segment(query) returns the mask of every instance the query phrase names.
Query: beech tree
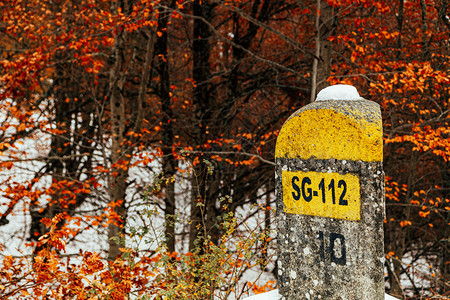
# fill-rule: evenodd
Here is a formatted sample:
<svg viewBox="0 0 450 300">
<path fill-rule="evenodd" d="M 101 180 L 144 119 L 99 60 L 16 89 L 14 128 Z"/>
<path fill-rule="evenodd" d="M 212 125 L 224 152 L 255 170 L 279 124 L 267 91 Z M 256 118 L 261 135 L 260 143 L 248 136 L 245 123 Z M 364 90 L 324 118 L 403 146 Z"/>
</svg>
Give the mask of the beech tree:
<svg viewBox="0 0 450 300">
<path fill-rule="evenodd" d="M 205 272 L 200 261 L 213 252 L 224 259 L 228 255 L 225 242 L 232 230 L 221 222 L 223 214 L 235 216 L 245 210 L 250 211 L 234 228 L 237 237 L 247 221 L 262 212 L 265 218 L 257 225 L 262 232 L 272 229 L 270 208 L 274 200 L 273 156 L 276 137 L 285 119 L 299 108 L 314 100 L 318 91 L 329 84 L 346 83 L 356 86 L 361 95 L 380 104 L 383 112 L 387 211 L 385 234 L 387 280 L 390 291 L 397 295 L 445 294 L 448 290 L 448 265 L 449 158 L 449 25 L 447 0 L 386 1 L 198 0 L 144 0 L 90 1 L 8 0 L 0 3 L 0 144 L 2 172 L 0 226 L 7 229 L 20 215 L 27 221 L 20 227 L 37 262 L 58 265 L 60 257 L 49 249 L 64 250 L 63 241 L 75 249 L 88 242 L 91 231 L 106 245 L 110 268 L 120 268 L 128 279 L 136 275 L 136 289 L 163 288 L 145 277 L 152 278 L 144 267 L 126 269 L 127 259 L 137 254 L 120 243 L 120 239 L 135 234 L 126 228 L 137 219 L 144 223 L 142 204 L 155 205 L 164 226 L 164 248 L 171 264 L 184 260 L 175 252 L 195 253 L 191 268 L 196 279 L 185 286 L 200 285 Z M 104 278 L 111 278 L 100 256 L 83 252 L 79 257 Z M 251 245 L 257 250 L 263 270 L 272 239 L 267 233 Z M 148 248 L 148 264 L 158 261 L 156 249 Z M 127 294 L 131 287 L 117 286 L 111 280 L 110 286 Z M 210 292 L 215 283 L 209 278 L 204 284 Z M 241 260 L 234 265 L 249 268 Z M 424 265 L 429 272 L 416 271 Z"/>
</svg>

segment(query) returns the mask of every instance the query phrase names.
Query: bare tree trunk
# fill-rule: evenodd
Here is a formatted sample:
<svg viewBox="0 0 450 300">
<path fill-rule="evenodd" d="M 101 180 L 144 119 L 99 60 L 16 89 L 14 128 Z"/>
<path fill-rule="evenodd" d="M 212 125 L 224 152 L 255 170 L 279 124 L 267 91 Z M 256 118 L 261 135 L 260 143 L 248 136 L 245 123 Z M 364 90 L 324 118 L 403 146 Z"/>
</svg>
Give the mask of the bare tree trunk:
<svg viewBox="0 0 450 300">
<path fill-rule="evenodd" d="M 115 202 L 114 211 L 117 215 L 118 222 L 111 224 L 108 229 L 109 247 L 109 259 L 114 260 L 120 254 L 119 245 L 110 238 L 119 236 L 123 232 L 126 221 L 127 210 L 126 199 L 127 180 L 129 176 L 128 167 L 136 147 L 137 138 L 133 135 L 127 136 L 128 131 L 136 133 L 141 132 L 145 111 L 145 102 L 147 95 L 152 63 L 155 51 L 156 35 L 152 27 L 142 28 L 140 34 L 128 33 L 123 27 L 118 27 L 115 39 L 113 59 L 114 63 L 110 73 L 109 84 L 111 135 L 111 169 L 109 178 L 110 192 L 110 201 Z M 111 11 L 116 12 L 119 6 L 124 13 L 129 13 L 131 8 L 130 3 L 125 0 L 111 3 Z M 141 37 L 145 42 L 143 49 L 144 63 L 135 59 L 134 53 L 139 47 Z M 137 90 L 137 94 L 129 90 L 134 83 L 127 80 L 127 76 L 139 78 Z M 134 42 L 135 49 L 128 46 Z"/>
<path fill-rule="evenodd" d="M 122 73 L 123 59 L 123 47 L 126 33 L 123 29 L 119 29 L 115 43 L 115 63 L 110 74 L 110 98 L 112 142 L 111 147 L 111 163 L 110 188 L 110 201 L 119 204 L 114 206 L 114 210 L 119 216 L 118 224 L 110 223 L 108 232 L 109 244 L 109 259 L 114 260 L 120 253 L 119 248 L 121 246 L 111 239 L 114 237 L 118 237 L 124 224 L 125 210 L 125 194 L 127 173 L 121 168 L 117 168 L 124 153 L 122 148 L 124 136 L 125 124 L 125 105 L 123 96 L 121 91 L 123 90 L 124 74 Z"/>
<path fill-rule="evenodd" d="M 119 236 L 122 232 L 126 221 L 127 212 L 125 194 L 126 194 L 128 174 L 128 168 L 134 149 L 136 142 L 136 138 L 132 136 L 128 138 L 127 143 L 124 143 L 126 136 L 126 132 L 125 121 L 127 121 L 127 128 L 133 132 L 137 133 L 141 131 L 144 113 L 144 104 L 147 93 L 147 87 L 150 76 L 150 70 L 154 55 L 156 39 L 156 35 L 151 28 L 143 29 L 143 33 L 147 36 L 147 41 L 145 49 L 145 59 L 140 76 L 138 97 L 127 101 L 124 97 L 124 83 L 126 78 L 124 58 L 125 52 L 124 46 L 127 39 L 126 31 L 119 29 L 116 39 L 115 48 L 115 63 L 110 75 L 110 96 L 111 118 L 111 132 L 112 136 L 111 145 L 111 163 L 110 188 L 110 202 L 116 202 L 114 209 L 119 219 L 118 224 L 110 224 L 108 235 L 109 241 L 109 259 L 115 259 L 120 253 L 118 244 L 110 238 Z M 127 116 L 125 106 L 129 102 L 131 113 Z"/>
<path fill-rule="evenodd" d="M 317 0 L 316 29 L 316 37 L 315 56 L 313 63 L 311 78 L 311 96 L 310 101 L 314 102 L 317 93 L 322 89 L 328 86 L 327 78 L 330 76 L 331 68 L 332 54 L 331 43 L 328 39 L 332 34 L 333 36 L 335 30 L 334 19 L 334 10 L 332 6 L 328 5 L 326 1 L 322 0 Z"/>
<path fill-rule="evenodd" d="M 442 251 L 441 252 L 442 254 L 440 266 L 439 266 L 441 274 L 439 284 L 439 288 L 442 295 L 447 294 L 446 296 L 449 296 L 450 290 L 448 285 L 450 278 L 450 263 L 449 265 L 450 257 L 450 241 L 449 237 L 450 235 L 450 231 L 449 226 L 445 226 L 444 232 L 442 234 L 442 238 L 440 242 Z M 444 163 L 442 181 L 441 185 L 446 192 L 445 198 L 448 199 L 450 195 L 450 163 L 446 162 L 442 162 Z M 450 218 L 449 214 L 446 214 L 445 224 L 449 224 Z"/>
<path fill-rule="evenodd" d="M 158 31 L 163 34 L 157 40 L 157 53 L 158 57 L 155 64 L 160 76 L 160 81 L 158 89 L 158 93 L 161 99 L 162 123 L 162 136 L 163 146 L 162 144 L 163 159 L 162 166 L 164 178 L 167 179 L 164 187 L 165 197 L 164 201 L 165 205 L 164 209 L 165 221 L 165 235 L 167 251 L 171 252 L 175 252 L 175 215 L 176 211 L 175 192 L 175 168 L 177 163 L 172 154 L 172 147 L 174 143 L 174 134 L 173 125 L 174 113 L 172 107 L 173 103 L 170 94 L 169 62 L 167 57 L 168 51 L 168 36 L 167 32 L 168 20 L 170 17 L 170 10 L 163 6 L 160 10 L 158 22 Z M 175 5 L 173 0 L 165 2 L 166 7 L 172 7 Z"/>
<path fill-rule="evenodd" d="M 196 145 L 203 146 L 207 141 L 207 129 L 205 125 L 211 123 L 207 120 L 211 117 L 211 104 L 212 98 L 210 91 L 209 79 L 211 78 L 210 61 L 210 43 L 211 31 L 208 25 L 203 20 L 210 22 L 212 18 L 212 12 L 215 6 L 207 1 L 196 0 L 193 4 L 193 12 L 195 17 L 193 28 L 193 34 L 194 38 L 192 43 L 193 59 L 193 78 L 196 83 L 193 96 L 193 102 L 195 109 L 193 124 L 196 124 L 194 136 Z M 190 251 L 194 250 L 195 246 L 194 242 L 201 238 L 204 227 L 204 205 L 208 205 L 207 190 L 208 167 L 200 157 L 200 162 L 194 167 L 194 171 L 192 183 L 191 220 L 189 246 Z"/>
<path fill-rule="evenodd" d="M 403 289 L 402 285 L 400 281 L 400 277 L 402 272 L 402 261 L 405 250 L 410 242 L 410 237 L 411 231 L 408 226 L 404 226 L 400 231 L 398 235 L 393 241 L 393 245 L 389 246 L 394 250 L 395 254 L 395 260 L 393 257 L 393 269 L 388 271 L 388 276 L 390 285 L 390 289 L 391 293 L 397 296 L 403 296 Z M 416 179 L 414 171 L 418 165 L 419 159 L 417 152 L 413 152 L 411 157 L 411 161 L 409 167 L 407 182 L 408 189 L 406 194 L 404 203 L 409 204 L 411 200 L 413 192 L 415 189 L 414 183 Z M 404 215 L 405 220 L 411 220 L 411 206 L 407 206 L 404 211 L 405 217 Z"/>
<path fill-rule="evenodd" d="M 404 15 L 404 0 L 400 0 L 399 3 L 399 7 L 397 17 L 398 30 L 400 34 L 398 36 L 397 44 L 397 48 L 402 48 L 402 34 Z"/>
<path fill-rule="evenodd" d="M 428 27 L 427 23 L 428 19 L 425 0 L 420 0 L 421 11 L 422 27 L 422 45 L 423 57 L 425 60 L 429 58 L 430 50 L 430 44 L 432 37 L 429 38 L 431 39 L 427 39 L 428 33 L 427 35 Z"/>
</svg>

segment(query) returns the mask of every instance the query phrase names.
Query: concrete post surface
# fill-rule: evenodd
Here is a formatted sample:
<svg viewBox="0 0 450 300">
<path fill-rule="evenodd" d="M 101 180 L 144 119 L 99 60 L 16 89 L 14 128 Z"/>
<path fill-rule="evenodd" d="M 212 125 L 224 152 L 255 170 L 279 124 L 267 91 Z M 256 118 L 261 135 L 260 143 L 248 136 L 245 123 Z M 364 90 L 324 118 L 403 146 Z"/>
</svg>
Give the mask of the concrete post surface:
<svg viewBox="0 0 450 300">
<path fill-rule="evenodd" d="M 302 108 L 296 112 L 286 121 L 281 130 L 276 145 L 276 175 L 278 238 L 278 285 L 281 299 L 343 299 L 379 300 L 384 299 L 384 272 L 383 221 L 385 217 L 384 196 L 384 175 L 382 167 L 382 126 L 380 108 L 375 102 L 364 100 L 349 100 L 317 101 Z"/>
</svg>

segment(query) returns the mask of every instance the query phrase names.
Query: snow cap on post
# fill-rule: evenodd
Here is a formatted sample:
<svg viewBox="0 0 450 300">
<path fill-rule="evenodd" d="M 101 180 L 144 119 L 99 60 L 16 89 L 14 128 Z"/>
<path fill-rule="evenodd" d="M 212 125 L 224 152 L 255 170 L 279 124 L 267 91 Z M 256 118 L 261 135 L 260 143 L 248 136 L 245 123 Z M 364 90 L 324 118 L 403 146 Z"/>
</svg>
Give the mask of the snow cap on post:
<svg viewBox="0 0 450 300">
<path fill-rule="evenodd" d="M 350 85 L 338 84 L 325 88 L 319 92 L 316 98 L 316 101 L 343 100 L 350 101 L 364 100 L 360 96 L 356 88 Z"/>
<path fill-rule="evenodd" d="M 316 101 L 295 112 L 285 123 L 281 129 L 276 143 L 276 177 L 278 240 L 278 283 L 281 299 L 348 299 L 379 300 L 384 299 L 384 279 L 383 264 L 384 260 L 383 237 L 384 203 L 384 174 L 382 168 L 382 125 L 379 105 L 374 102 L 363 99 L 354 87 L 345 85 L 337 85 L 326 88 L 319 93 Z"/>
</svg>

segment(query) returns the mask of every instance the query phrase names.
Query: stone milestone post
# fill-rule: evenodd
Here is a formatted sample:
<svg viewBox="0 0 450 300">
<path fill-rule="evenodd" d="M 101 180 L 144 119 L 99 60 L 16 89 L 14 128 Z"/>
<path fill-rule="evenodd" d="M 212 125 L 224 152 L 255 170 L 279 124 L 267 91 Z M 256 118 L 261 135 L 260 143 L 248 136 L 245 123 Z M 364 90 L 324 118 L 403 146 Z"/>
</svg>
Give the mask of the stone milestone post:
<svg viewBox="0 0 450 300">
<path fill-rule="evenodd" d="M 278 239 L 278 282 L 280 299 L 373 300 L 384 300 L 384 267 L 383 222 L 385 216 L 384 197 L 384 175 L 382 167 L 383 153 L 381 112 L 378 104 L 361 98 L 354 87 L 345 85 L 335 85 L 322 90 L 319 94 L 316 101 L 298 110 L 285 122 L 279 134 L 276 145 L 276 175 Z"/>
</svg>

